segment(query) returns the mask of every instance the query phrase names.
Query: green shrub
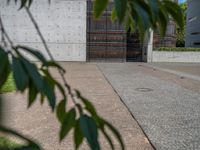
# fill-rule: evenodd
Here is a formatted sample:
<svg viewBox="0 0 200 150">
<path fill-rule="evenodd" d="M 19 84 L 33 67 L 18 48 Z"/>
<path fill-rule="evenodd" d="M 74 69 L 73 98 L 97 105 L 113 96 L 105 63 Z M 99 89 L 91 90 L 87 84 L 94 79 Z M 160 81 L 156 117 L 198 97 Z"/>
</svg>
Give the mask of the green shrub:
<svg viewBox="0 0 200 150">
<path fill-rule="evenodd" d="M 200 48 L 192 48 L 178 47 L 162 47 L 158 48 L 155 48 L 154 51 L 171 51 L 184 52 L 188 52 L 186 51 L 190 52 L 191 51 L 196 52 L 200 52 Z"/>
</svg>

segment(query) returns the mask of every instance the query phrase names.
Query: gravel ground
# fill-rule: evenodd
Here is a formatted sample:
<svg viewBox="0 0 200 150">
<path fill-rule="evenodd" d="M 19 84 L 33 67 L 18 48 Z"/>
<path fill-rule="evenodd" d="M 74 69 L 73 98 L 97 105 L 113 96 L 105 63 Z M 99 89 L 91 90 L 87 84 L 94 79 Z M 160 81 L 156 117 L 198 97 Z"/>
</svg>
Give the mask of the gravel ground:
<svg viewBox="0 0 200 150">
<path fill-rule="evenodd" d="M 120 96 L 133 115 L 139 123 L 156 149 L 161 150 L 199 150 L 200 148 L 200 82 L 189 78 L 182 77 L 173 73 L 166 72 L 162 70 L 156 69 L 151 67 L 147 64 L 127 63 L 118 63 L 108 64 L 101 63 L 103 64 L 97 64 L 102 71 L 107 79 Z"/>
</svg>

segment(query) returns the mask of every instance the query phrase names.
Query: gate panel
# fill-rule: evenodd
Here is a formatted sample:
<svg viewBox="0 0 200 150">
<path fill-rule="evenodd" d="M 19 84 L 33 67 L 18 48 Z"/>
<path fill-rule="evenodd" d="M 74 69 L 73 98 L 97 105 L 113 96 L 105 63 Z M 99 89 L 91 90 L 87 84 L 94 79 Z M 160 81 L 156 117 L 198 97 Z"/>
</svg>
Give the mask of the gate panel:
<svg viewBox="0 0 200 150">
<path fill-rule="evenodd" d="M 87 59 L 90 61 L 125 61 L 126 59 L 126 33 L 122 25 L 121 25 L 117 22 L 112 22 L 111 19 L 111 11 L 114 3 L 110 3 L 107 9 L 102 16 L 102 17 L 97 20 L 93 18 L 93 13 L 92 11 L 93 7 L 93 3 L 92 1 L 88 1 L 87 10 Z"/>
</svg>

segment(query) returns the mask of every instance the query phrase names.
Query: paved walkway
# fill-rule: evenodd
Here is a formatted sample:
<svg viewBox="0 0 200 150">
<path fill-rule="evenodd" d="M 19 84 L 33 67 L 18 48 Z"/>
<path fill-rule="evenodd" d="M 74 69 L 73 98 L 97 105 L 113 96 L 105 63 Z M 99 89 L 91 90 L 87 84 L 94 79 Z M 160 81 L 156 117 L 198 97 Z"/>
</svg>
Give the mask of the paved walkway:
<svg viewBox="0 0 200 150">
<path fill-rule="evenodd" d="M 62 64 L 67 71 L 67 78 L 70 84 L 74 87 L 80 89 L 85 96 L 91 99 L 91 100 L 95 105 L 98 111 L 102 116 L 106 118 L 116 126 L 121 133 L 124 138 L 124 140 L 127 150 L 151 150 L 153 149 L 137 123 L 133 118 L 118 96 L 114 91 L 111 86 L 106 80 L 103 75 L 95 64 L 67 63 Z M 5 111 L 6 119 L 6 124 L 30 137 L 38 140 L 43 146 L 46 150 L 73 150 L 72 134 L 66 140 L 59 144 L 58 138 L 58 134 L 59 128 L 58 123 L 47 105 L 41 106 L 39 102 L 35 103 L 28 111 L 27 108 L 26 96 L 19 93 L 17 94 L 8 94 L 4 95 L 7 106 Z M 102 150 L 106 150 L 110 149 L 108 145 L 103 138 L 100 138 Z M 86 144 L 80 150 L 89 150 Z M 55 76 L 57 79 L 61 79 L 55 72 Z M 118 146 L 116 142 L 116 148 L 119 149 L 119 144 Z M 127 87 L 124 88 L 126 91 Z"/>
<path fill-rule="evenodd" d="M 146 64 L 128 63 L 119 63 L 105 64 L 101 63 L 103 64 L 98 64 L 99 67 L 117 92 L 121 97 L 126 105 L 130 110 L 145 132 L 155 147 L 159 150 L 200 150 L 200 82 L 191 78 L 187 77 L 182 77 L 176 74 L 153 68 Z"/>
</svg>

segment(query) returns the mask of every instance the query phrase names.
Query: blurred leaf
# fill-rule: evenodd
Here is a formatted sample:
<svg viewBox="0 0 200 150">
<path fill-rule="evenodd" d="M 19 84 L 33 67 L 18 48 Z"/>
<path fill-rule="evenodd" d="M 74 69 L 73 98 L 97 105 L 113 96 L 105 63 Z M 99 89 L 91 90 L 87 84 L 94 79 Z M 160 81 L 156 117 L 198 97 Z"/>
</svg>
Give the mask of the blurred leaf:
<svg viewBox="0 0 200 150">
<path fill-rule="evenodd" d="M 100 148 L 98 140 L 98 132 L 96 122 L 90 117 L 86 115 L 81 115 L 80 118 L 80 127 L 83 134 L 86 138 L 91 149 L 94 150 L 99 150 Z"/>
<path fill-rule="evenodd" d="M 168 16 L 166 16 L 165 12 L 162 12 L 165 10 L 160 10 L 158 14 L 158 18 L 159 26 L 158 25 L 160 33 L 162 37 L 164 37 L 166 33 L 168 22 L 169 19 Z"/>
<path fill-rule="evenodd" d="M 29 145 L 16 148 L 12 149 L 15 150 L 41 150 L 41 148 L 36 145 L 30 144 Z"/>
<path fill-rule="evenodd" d="M 65 73 L 65 72 L 64 68 L 57 63 L 58 62 L 52 61 L 47 61 L 47 62 L 42 65 L 44 66 L 51 67 L 55 67 L 59 69 L 63 72 Z"/>
<path fill-rule="evenodd" d="M 126 13 L 127 4 L 127 0 L 114 0 L 115 4 L 116 13 L 118 17 L 120 23 L 121 22 L 122 22 Z"/>
<path fill-rule="evenodd" d="M 80 118 L 76 123 L 74 131 L 74 137 L 75 149 L 78 149 L 81 144 L 82 144 L 84 136 L 83 138 L 83 134 L 80 127 Z"/>
<path fill-rule="evenodd" d="M 122 138 L 120 134 L 117 130 L 117 128 L 116 130 L 114 126 L 113 126 L 108 122 L 104 120 L 103 119 L 104 124 L 110 129 L 115 136 L 119 142 L 121 146 L 121 149 L 124 150 L 125 149 Z"/>
<path fill-rule="evenodd" d="M 55 83 L 54 82 L 50 82 L 52 81 L 47 77 L 42 78 L 44 79 L 44 83 L 45 87 L 43 90 L 44 94 L 47 96 L 50 107 L 51 105 L 52 111 L 53 111 L 55 107 L 56 103 L 55 90 Z"/>
<path fill-rule="evenodd" d="M 106 9 L 107 5 L 109 1 L 110 0 L 95 0 L 94 5 L 94 14 L 96 18 L 100 17 L 105 9 Z"/>
<path fill-rule="evenodd" d="M 154 24 L 155 24 L 155 23 L 157 16 L 158 12 L 159 14 L 159 5 L 157 0 L 149 0 L 148 3 L 149 1 L 150 8 L 152 12 L 152 16 Z"/>
<path fill-rule="evenodd" d="M 18 9 L 21 9 L 26 6 L 28 0 L 20 0 L 21 2 L 20 8 Z"/>
<path fill-rule="evenodd" d="M 24 46 L 20 46 L 20 45 L 16 47 L 19 49 L 20 49 L 24 50 L 30 54 L 31 54 L 39 60 L 45 64 L 47 61 L 43 55 L 43 54 L 38 51 L 39 50 L 34 50 L 31 48 Z"/>
<path fill-rule="evenodd" d="M 0 49 L 0 90 L 1 88 L 5 82 L 6 82 L 10 72 L 10 66 L 9 62 L 8 55 L 1 46 Z"/>
<path fill-rule="evenodd" d="M 40 93 L 40 103 L 43 104 L 44 102 L 44 98 L 45 98 L 44 94 Z"/>
<path fill-rule="evenodd" d="M 17 58 L 13 56 L 12 58 L 12 62 L 13 78 L 14 78 L 17 89 L 21 91 L 22 93 L 28 85 L 29 79 L 29 78 L 21 62 L 20 63 L 20 58 Z"/>
<path fill-rule="evenodd" d="M 103 127 L 101 130 L 104 136 L 107 140 L 112 150 L 114 150 L 115 149 L 112 141 L 110 137 L 107 133 Z"/>
<path fill-rule="evenodd" d="M 63 101 L 60 101 L 57 107 L 56 113 L 58 120 L 62 123 L 64 119 L 66 111 L 66 100 L 61 100 Z"/>
<path fill-rule="evenodd" d="M 29 139 L 26 137 L 15 131 L 11 129 L 5 128 L 7 127 L 0 126 L 0 132 L 12 135 L 13 136 L 20 138 L 21 140 L 25 140 L 28 144 L 28 147 L 26 148 L 33 148 L 31 149 L 27 149 L 30 150 L 42 150 L 42 149 L 37 143 L 30 139 Z M 16 150 L 28 150 L 26 149 L 13 149 Z"/>
<path fill-rule="evenodd" d="M 71 129 L 75 126 L 76 122 L 76 111 L 73 107 L 68 113 L 66 113 L 63 121 L 61 126 L 60 135 L 60 140 L 62 141 Z"/>
<path fill-rule="evenodd" d="M 33 103 L 37 96 L 38 92 L 38 91 L 34 84 L 30 81 L 29 84 L 29 89 L 28 98 L 29 96 L 28 103 L 28 107 L 30 107 Z"/>
<path fill-rule="evenodd" d="M 44 82 L 42 78 L 42 77 L 38 71 L 37 66 L 36 68 L 35 64 L 30 63 L 29 61 L 23 58 L 21 58 L 22 60 L 22 62 L 29 76 L 32 80 L 33 82 L 36 86 L 39 91 L 43 92 L 45 88 L 44 86 Z"/>
<path fill-rule="evenodd" d="M 92 115 L 97 116 L 97 113 L 95 108 L 91 102 L 82 96 L 80 92 L 77 90 L 76 91 L 77 97 L 81 99 L 80 100 L 84 103 L 85 107 L 85 109 L 91 113 Z"/>
<path fill-rule="evenodd" d="M 112 10 L 111 19 L 113 22 L 117 20 L 117 13 L 115 8 Z"/>
<path fill-rule="evenodd" d="M 64 100 L 67 100 L 66 94 L 64 89 L 62 85 L 52 77 L 52 76 L 47 69 L 42 69 L 43 72 L 53 84 L 55 84 L 61 93 L 63 97 Z"/>
</svg>

